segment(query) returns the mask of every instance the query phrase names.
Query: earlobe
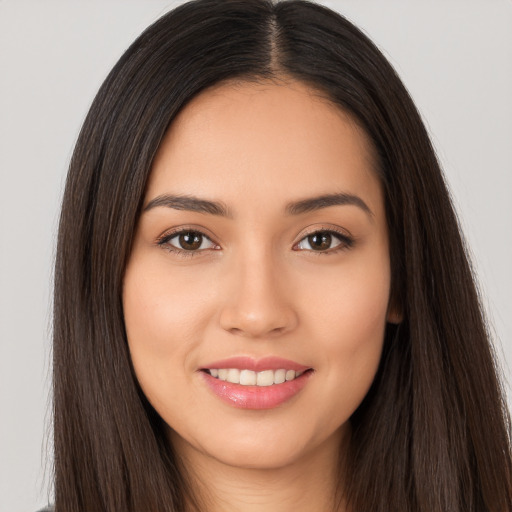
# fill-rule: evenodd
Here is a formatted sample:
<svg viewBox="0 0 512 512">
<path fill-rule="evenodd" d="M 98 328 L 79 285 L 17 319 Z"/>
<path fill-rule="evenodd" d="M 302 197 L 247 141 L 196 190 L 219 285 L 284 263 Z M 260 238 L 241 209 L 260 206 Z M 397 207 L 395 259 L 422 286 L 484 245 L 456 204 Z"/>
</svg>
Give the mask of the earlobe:
<svg viewBox="0 0 512 512">
<path fill-rule="evenodd" d="M 386 317 L 386 321 L 391 324 L 399 325 L 403 320 L 403 315 L 402 308 L 394 305 L 390 304 L 388 308 L 387 316 Z"/>
</svg>

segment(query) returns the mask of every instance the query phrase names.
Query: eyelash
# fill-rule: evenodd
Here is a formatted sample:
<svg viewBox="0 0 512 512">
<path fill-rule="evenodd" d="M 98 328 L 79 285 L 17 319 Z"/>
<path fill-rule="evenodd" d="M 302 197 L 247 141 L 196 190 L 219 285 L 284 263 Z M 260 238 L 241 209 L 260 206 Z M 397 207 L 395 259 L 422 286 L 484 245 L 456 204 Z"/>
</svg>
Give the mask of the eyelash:
<svg viewBox="0 0 512 512">
<path fill-rule="evenodd" d="M 213 250 L 219 250 L 220 247 L 207 235 L 197 228 L 191 229 L 186 228 L 162 234 L 156 241 L 157 245 L 170 252 L 184 258 L 188 258 L 196 256 L 207 249 L 188 250 L 179 248 L 174 246 L 169 243 L 172 239 L 185 234 L 191 234 L 198 235 L 212 243 L 214 246 Z M 299 244 L 313 235 L 326 234 L 335 237 L 340 243 L 333 248 L 325 250 L 316 251 L 312 249 L 302 249 L 316 255 L 331 255 L 352 248 L 355 241 L 352 237 L 340 231 L 330 228 L 328 229 L 316 229 L 306 234 L 294 245 L 292 249 L 297 251 L 301 251 L 301 249 L 295 249 Z"/>
<path fill-rule="evenodd" d="M 316 251 L 312 249 L 306 249 L 309 253 L 320 256 L 324 256 L 336 254 L 342 251 L 352 248 L 355 242 L 355 239 L 345 233 L 332 228 L 326 228 L 324 229 L 316 229 L 304 235 L 298 243 L 293 246 L 295 247 L 302 242 L 312 236 L 320 234 L 326 234 L 338 239 L 340 243 L 333 248 L 322 251 Z"/>
<path fill-rule="evenodd" d="M 157 239 L 157 245 L 170 252 L 184 258 L 188 258 L 196 256 L 206 249 L 198 250 L 189 250 L 181 249 L 170 244 L 170 240 L 184 234 L 189 234 L 200 235 L 204 239 L 209 240 L 215 247 L 219 247 L 211 239 L 208 235 L 196 228 L 183 228 L 178 230 L 165 233 Z"/>
</svg>

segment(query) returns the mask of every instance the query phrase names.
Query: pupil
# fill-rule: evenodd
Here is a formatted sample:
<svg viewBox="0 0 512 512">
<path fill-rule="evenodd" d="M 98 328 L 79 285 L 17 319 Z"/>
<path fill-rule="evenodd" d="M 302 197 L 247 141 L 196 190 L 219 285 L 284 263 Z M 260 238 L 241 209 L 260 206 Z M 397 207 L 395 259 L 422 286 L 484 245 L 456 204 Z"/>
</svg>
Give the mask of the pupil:
<svg viewBox="0 0 512 512">
<path fill-rule="evenodd" d="M 196 232 L 188 232 L 182 233 L 179 237 L 179 242 L 181 247 L 186 250 L 193 250 L 197 249 L 201 246 L 202 240 L 202 235 Z"/>
<path fill-rule="evenodd" d="M 332 237 L 329 233 L 316 233 L 309 236 L 308 240 L 312 249 L 317 250 L 322 250 L 329 249 L 331 245 Z"/>
</svg>

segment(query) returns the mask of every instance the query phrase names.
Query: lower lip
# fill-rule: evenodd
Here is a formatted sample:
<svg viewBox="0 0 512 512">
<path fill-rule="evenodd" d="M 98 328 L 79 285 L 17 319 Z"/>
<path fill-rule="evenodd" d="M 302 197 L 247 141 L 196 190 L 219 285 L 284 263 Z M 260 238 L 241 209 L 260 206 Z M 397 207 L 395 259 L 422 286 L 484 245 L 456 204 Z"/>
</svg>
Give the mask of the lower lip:
<svg viewBox="0 0 512 512">
<path fill-rule="evenodd" d="M 223 401 L 236 408 L 260 410 L 265 409 L 271 409 L 279 406 L 290 400 L 304 388 L 313 372 L 308 370 L 299 377 L 281 384 L 276 384 L 269 386 L 246 386 L 227 382 L 213 377 L 209 374 L 205 372 L 200 372 L 210 389 Z"/>
</svg>

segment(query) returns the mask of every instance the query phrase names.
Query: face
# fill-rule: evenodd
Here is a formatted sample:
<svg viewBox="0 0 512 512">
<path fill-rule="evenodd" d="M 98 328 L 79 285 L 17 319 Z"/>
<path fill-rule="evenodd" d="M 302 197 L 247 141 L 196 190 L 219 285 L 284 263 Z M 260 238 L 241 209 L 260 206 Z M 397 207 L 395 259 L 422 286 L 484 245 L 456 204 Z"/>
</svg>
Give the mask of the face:
<svg viewBox="0 0 512 512">
<path fill-rule="evenodd" d="M 326 443 L 338 444 L 347 430 L 349 418 L 367 393 L 379 364 L 386 322 L 394 319 L 389 309 L 390 265 L 382 189 L 374 171 L 373 151 L 364 133 L 350 117 L 297 81 L 279 84 L 224 84 L 202 93 L 186 106 L 171 126 L 156 155 L 124 280 L 123 303 L 129 347 L 136 375 L 145 395 L 169 427 L 169 440 L 178 447 L 235 466 L 269 468 L 293 463 Z"/>
</svg>

